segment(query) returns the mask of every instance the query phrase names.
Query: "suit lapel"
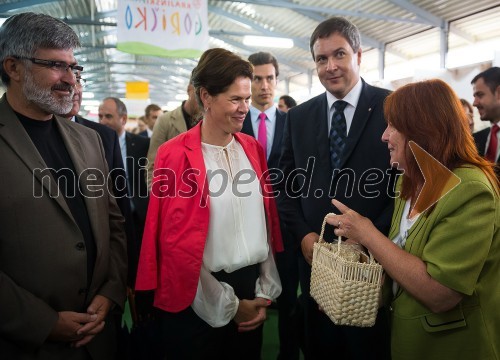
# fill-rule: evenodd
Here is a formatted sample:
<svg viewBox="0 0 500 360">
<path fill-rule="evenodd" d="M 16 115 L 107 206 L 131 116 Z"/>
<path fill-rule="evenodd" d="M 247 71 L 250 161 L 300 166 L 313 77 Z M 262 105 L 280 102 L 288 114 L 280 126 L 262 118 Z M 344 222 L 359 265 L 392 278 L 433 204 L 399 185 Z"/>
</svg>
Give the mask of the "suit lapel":
<svg viewBox="0 0 500 360">
<path fill-rule="evenodd" d="M 0 135 L 12 149 L 26 166 L 39 183 L 45 188 L 51 199 L 57 202 L 68 216 L 73 219 L 72 215 L 66 203 L 57 186 L 57 183 L 50 172 L 40 172 L 43 170 L 48 169 L 48 167 L 39 153 L 36 147 L 29 136 L 7 101 L 5 95 L 0 101 L 0 113 L 3 115 L 0 121 Z M 50 178 L 50 181 L 42 180 L 47 174 Z"/>
<path fill-rule="evenodd" d="M 313 133 L 316 132 L 316 138 L 311 142 L 306 145 L 312 147 L 310 153 L 313 154 L 317 153 L 316 160 L 318 163 L 314 165 L 319 167 L 319 169 L 330 169 L 330 175 L 333 170 L 331 167 L 328 126 L 327 117 L 328 119 L 327 108 L 327 103 L 326 92 L 320 97 L 318 98 L 318 102 L 315 106 L 315 110 L 308 119 L 309 122 L 312 119 L 310 126 Z M 304 139 L 305 142 L 309 142 L 309 139 Z M 307 119 L 299 119 L 304 121 Z"/>
<path fill-rule="evenodd" d="M 76 123 L 83 125 L 83 123 L 84 123 L 82 118 L 77 115 L 76 114 L 74 118 Z"/>
<path fill-rule="evenodd" d="M 273 156 L 277 156 L 279 158 L 281 152 L 281 148 L 283 132 L 286 115 L 278 110 L 276 110 L 275 125 L 273 141 L 273 143 L 271 151 L 269 158 Z"/>
<path fill-rule="evenodd" d="M 363 86 L 355 111 L 351 126 L 347 137 L 341 164 L 341 168 L 342 168 L 356 146 L 372 113 L 375 105 L 372 101 L 372 95 L 369 88 L 365 82 L 361 79 Z"/>
<path fill-rule="evenodd" d="M 125 158 L 126 166 L 127 184 L 130 194 L 132 194 L 136 191 L 134 187 L 135 183 L 135 163 L 136 145 L 132 137 L 127 132 L 125 137 L 126 147 L 126 160 Z"/>
<path fill-rule="evenodd" d="M 404 205 L 405 205 L 405 201 L 400 198 L 396 198 L 395 201 L 394 213 L 393 214 L 391 227 L 388 236 L 391 240 L 395 238 L 399 232 L 400 226 L 400 220 L 403 215 Z"/>
<path fill-rule="evenodd" d="M 83 170 L 86 170 L 86 158 L 85 151 L 78 137 L 78 133 L 76 129 L 72 128 L 67 120 L 62 118 L 56 117 L 55 120 L 59 131 L 61 135 L 67 150 L 71 158 L 76 171 L 79 175 Z"/>
<path fill-rule="evenodd" d="M 485 155 L 487 137 L 488 137 L 491 128 L 487 128 L 473 134 L 474 139 L 476 144 L 476 146 L 480 155 L 483 156 Z"/>
<path fill-rule="evenodd" d="M 201 144 L 201 130 L 202 120 L 197 125 L 186 133 L 185 141 L 185 145 L 187 149 L 186 153 L 189 163 L 189 168 L 199 170 L 200 172 L 195 178 L 197 183 L 198 189 L 202 189 L 201 195 L 200 206 L 204 207 L 209 206 L 208 193 L 208 184 L 206 180 L 206 169 L 205 164 L 202 153 Z"/>
<path fill-rule="evenodd" d="M 408 233 L 405 244 L 404 249 L 405 251 L 413 254 L 418 256 L 422 255 L 418 253 L 419 249 L 415 250 L 418 252 L 412 252 L 414 243 L 416 238 L 422 239 L 418 235 L 423 229 L 427 216 L 425 212 L 420 215 L 418 219 L 408 231 Z M 404 212 L 406 201 L 400 197 L 395 200 L 395 204 L 391 227 L 388 238 L 392 240 L 397 237 L 400 231 L 400 227 L 401 221 L 403 216 L 407 216 Z M 394 297 L 394 300 L 401 295 L 403 291 L 400 285 Z M 401 187 L 401 181 L 398 184 L 398 191 Z"/>
<path fill-rule="evenodd" d="M 125 136 L 126 143 L 126 147 L 127 157 L 129 156 L 133 156 L 135 144 L 133 140 L 129 134 L 127 132 Z"/>
<path fill-rule="evenodd" d="M 237 141 L 239 142 L 243 149 L 253 168 L 256 174 L 258 179 L 262 180 L 262 172 L 261 165 L 259 159 L 254 155 L 257 155 L 259 150 L 255 147 L 252 146 L 259 143 L 254 142 L 250 142 L 245 138 L 238 133 L 234 134 Z M 264 161 L 265 159 L 265 153 L 264 155 Z"/>
<path fill-rule="evenodd" d="M 393 239 L 397 236 L 400 231 L 400 225 L 402 217 L 407 215 L 403 213 L 406 203 L 405 199 L 397 198 L 395 202 L 394 212 L 390 231 L 389 232 L 389 239 Z M 418 219 L 408 231 L 408 235 L 406 241 L 405 250 L 410 252 L 414 239 L 421 229 L 427 217 L 426 211 L 420 215 Z"/>
<path fill-rule="evenodd" d="M 249 135 L 255 138 L 255 136 L 252 125 L 250 111 L 249 111 L 246 116 L 245 118 L 241 132 Z"/>
<path fill-rule="evenodd" d="M 92 230 L 95 238 L 99 239 L 100 229 L 98 228 L 99 220 L 99 215 L 97 200 L 95 197 L 95 193 L 89 192 L 89 186 L 96 185 L 89 182 L 93 175 L 97 175 L 92 171 L 102 171 L 102 169 L 95 169 L 90 166 L 87 159 L 85 149 L 79 138 L 82 136 L 72 125 L 68 120 L 62 118 L 56 117 L 56 123 L 69 155 L 73 163 L 74 168 L 76 172 L 79 188 L 83 197 L 87 210 Z M 95 241 L 98 247 L 98 251 L 100 251 L 100 241 Z M 96 153 L 100 149 L 95 149 Z M 107 174 L 102 173 L 102 177 Z"/>
</svg>

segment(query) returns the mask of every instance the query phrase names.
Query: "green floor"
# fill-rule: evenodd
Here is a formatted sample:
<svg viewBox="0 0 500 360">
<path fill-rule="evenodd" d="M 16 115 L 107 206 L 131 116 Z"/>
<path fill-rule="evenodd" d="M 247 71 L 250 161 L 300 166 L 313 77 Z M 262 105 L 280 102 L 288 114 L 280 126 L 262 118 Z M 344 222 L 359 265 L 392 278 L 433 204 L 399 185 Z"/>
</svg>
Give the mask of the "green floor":
<svg viewBox="0 0 500 360">
<path fill-rule="evenodd" d="M 267 319 L 264 325 L 264 330 L 262 352 L 262 360 L 276 360 L 279 350 L 278 324 L 278 313 L 276 309 L 267 309 Z M 304 359 L 302 353 L 300 355 L 300 359 Z"/>
<path fill-rule="evenodd" d="M 262 351 L 262 360 L 276 360 L 278 353 L 279 349 L 278 326 L 278 314 L 277 310 L 273 309 L 267 309 L 267 319 L 264 325 L 264 331 Z"/>
</svg>

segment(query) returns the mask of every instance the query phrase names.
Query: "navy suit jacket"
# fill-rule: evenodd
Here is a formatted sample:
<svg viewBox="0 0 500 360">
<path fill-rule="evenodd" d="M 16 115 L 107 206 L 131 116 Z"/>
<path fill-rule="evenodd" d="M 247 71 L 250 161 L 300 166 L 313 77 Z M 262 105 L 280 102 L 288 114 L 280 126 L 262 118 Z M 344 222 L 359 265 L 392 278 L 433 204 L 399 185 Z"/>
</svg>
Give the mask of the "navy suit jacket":
<svg viewBox="0 0 500 360">
<path fill-rule="evenodd" d="M 108 167 L 111 177 L 112 182 L 112 187 L 115 197 L 117 203 L 125 220 L 125 229 L 127 238 L 128 268 L 128 285 L 133 287 L 135 283 L 135 277 L 137 269 L 139 246 L 139 240 L 136 236 L 134 225 L 132 220 L 130 202 L 127 196 L 127 187 L 126 176 L 122 157 L 118 137 L 115 131 L 108 127 L 99 123 L 77 116 L 75 116 L 75 122 L 94 130 L 99 134 L 102 142 Z"/>
<path fill-rule="evenodd" d="M 126 132 L 127 167 L 129 174 L 129 185 L 135 210 L 140 222 L 139 228 L 144 227 L 148 204 L 148 194 L 146 182 L 147 154 L 150 142 L 149 138 L 133 134 Z"/>
<path fill-rule="evenodd" d="M 380 140 L 386 125 L 383 114 L 383 103 L 389 91 L 368 85 L 363 80 L 362 89 L 348 136 L 340 169 L 332 169 L 330 158 L 327 118 L 327 103 L 326 92 L 288 111 L 283 140 L 283 149 L 279 165 L 285 179 L 275 186 L 279 190 L 278 205 L 281 219 L 293 235 L 295 241 L 299 243 L 306 234 L 313 232 L 320 233 L 322 223 L 326 214 L 331 212 L 340 213 L 331 203 L 331 199 L 335 198 L 371 220 L 380 231 L 387 235 L 390 226 L 394 200 L 387 194 L 393 192 L 396 172 L 391 169 L 389 152 L 386 144 Z M 330 242 L 333 238 L 333 228 L 328 226 L 326 240 Z"/>
<path fill-rule="evenodd" d="M 149 136 L 147 130 L 145 130 L 140 132 L 136 135 L 142 136 L 148 138 L 149 138 Z"/>
</svg>

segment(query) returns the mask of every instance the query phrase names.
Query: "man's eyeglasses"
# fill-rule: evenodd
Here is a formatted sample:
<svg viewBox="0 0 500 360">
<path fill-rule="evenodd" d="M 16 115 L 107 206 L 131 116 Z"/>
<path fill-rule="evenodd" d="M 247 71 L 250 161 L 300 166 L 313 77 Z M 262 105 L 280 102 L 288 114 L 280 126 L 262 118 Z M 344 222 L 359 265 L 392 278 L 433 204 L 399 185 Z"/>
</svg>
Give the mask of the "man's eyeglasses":
<svg viewBox="0 0 500 360">
<path fill-rule="evenodd" d="M 19 56 L 12 56 L 15 58 L 23 60 L 28 60 L 35 64 L 42 66 L 47 67 L 60 72 L 60 73 L 64 73 L 71 69 L 71 72 L 76 76 L 79 72 L 83 71 L 83 66 L 72 64 L 67 64 L 66 62 L 60 61 L 47 60 L 35 58 L 31 58 Z"/>
<path fill-rule="evenodd" d="M 79 87 L 84 88 L 86 85 L 86 79 L 82 78 L 80 77 L 82 76 L 77 75 L 76 78 L 77 86 L 81 86 Z"/>
</svg>

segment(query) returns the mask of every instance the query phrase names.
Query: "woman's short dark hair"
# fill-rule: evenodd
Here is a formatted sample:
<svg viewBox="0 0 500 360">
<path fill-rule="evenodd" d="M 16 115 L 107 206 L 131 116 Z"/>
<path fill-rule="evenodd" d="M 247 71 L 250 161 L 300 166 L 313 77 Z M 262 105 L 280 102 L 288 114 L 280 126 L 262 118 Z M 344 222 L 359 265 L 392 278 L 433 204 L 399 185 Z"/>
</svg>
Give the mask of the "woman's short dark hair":
<svg viewBox="0 0 500 360">
<path fill-rule="evenodd" d="M 253 79 L 253 66 L 247 61 L 230 51 L 220 48 L 213 48 L 204 52 L 199 60 L 198 65 L 193 69 L 191 79 L 194 87 L 197 100 L 201 108 L 203 107 L 200 96 L 200 91 L 203 87 L 211 96 L 215 96 L 226 91 L 237 78 L 242 77 Z"/>
</svg>

